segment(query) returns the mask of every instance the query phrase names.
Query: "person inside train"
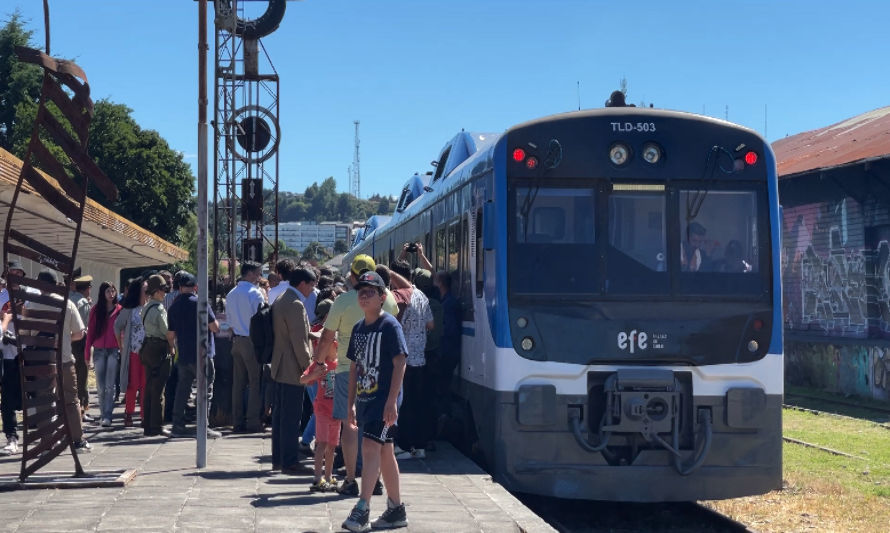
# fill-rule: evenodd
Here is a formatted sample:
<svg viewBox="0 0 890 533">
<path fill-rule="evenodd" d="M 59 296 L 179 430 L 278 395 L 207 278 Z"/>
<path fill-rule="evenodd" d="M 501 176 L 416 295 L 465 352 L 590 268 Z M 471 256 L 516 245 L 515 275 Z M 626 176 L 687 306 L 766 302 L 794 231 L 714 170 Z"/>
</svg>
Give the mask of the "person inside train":
<svg viewBox="0 0 890 533">
<path fill-rule="evenodd" d="M 699 223 L 694 221 L 689 223 L 686 229 L 687 237 L 686 241 L 681 243 L 681 270 L 689 272 L 694 272 L 710 270 L 711 262 L 708 254 L 704 248 L 706 241 L 706 228 Z"/>
<path fill-rule="evenodd" d="M 722 272 L 737 273 L 750 272 L 752 269 L 752 265 L 743 258 L 742 247 L 741 243 L 737 240 L 733 239 L 727 244 L 723 258 L 716 267 L 715 270 Z"/>
</svg>

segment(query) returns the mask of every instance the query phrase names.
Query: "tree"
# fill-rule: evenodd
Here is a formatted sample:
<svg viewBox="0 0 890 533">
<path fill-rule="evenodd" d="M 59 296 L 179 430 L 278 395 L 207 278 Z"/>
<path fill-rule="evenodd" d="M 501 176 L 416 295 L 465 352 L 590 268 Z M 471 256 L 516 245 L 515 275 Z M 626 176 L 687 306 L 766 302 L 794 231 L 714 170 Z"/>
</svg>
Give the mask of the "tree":
<svg viewBox="0 0 890 533">
<path fill-rule="evenodd" d="M 342 239 L 337 239 L 334 244 L 334 253 L 339 254 L 348 252 L 349 248 L 348 244 Z"/>
<path fill-rule="evenodd" d="M 8 151 L 13 152 L 13 136 L 21 123 L 29 138 L 32 121 L 22 124 L 22 117 L 16 117 L 17 114 L 24 113 L 29 105 L 36 109 L 39 98 L 42 79 L 42 70 L 35 65 L 19 62 L 15 54 L 15 46 L 34 46 L 31 42 L 33 31 L 26 30 L 22 24 L 20 11 L 16 10 L 4 26 L 0 30 L 0 146 Z"/>
<path fill-rule="evenodd" d="M 312 241 L 305 249 L 301 258 L 303 260 L 311 262 L 321 262 L 327 260 L 330 256 L 326 249 L 318 241 Z"/>
</svg>

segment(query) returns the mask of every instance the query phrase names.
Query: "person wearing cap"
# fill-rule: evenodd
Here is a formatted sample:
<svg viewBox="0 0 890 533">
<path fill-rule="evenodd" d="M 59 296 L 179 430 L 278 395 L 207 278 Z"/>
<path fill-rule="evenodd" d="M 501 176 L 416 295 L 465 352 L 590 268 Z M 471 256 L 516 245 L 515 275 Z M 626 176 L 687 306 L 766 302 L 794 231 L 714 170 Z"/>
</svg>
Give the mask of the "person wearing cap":
<svg viewBox="0 0 890 533">
<path fill-rule="evenodd" d="M 226 296 L 226 316 L 234 335 L 231 352 L 233 368 L 232 395 L 232 422 L 234 431 L 255 433 L 263 430 L 260 418 L 262 407 L 260 381 L 261 370 L 250 336 L 250 321 L 264 302 L 264 298 L 261 291 L 255 284 L 261 273 L 261 267 L 257 262 L 244 261 L 241 266 L 241 276 L 237 284 Z M 246 412 L 243 398 L 245 386 L 249 389 Z"/>
<path fill-rule="evenodd" d="M 167 338 L 168 326 L 167 312 L 163 305 L 167 287 L 166 282 L 162 276 L 155 274 L 149 277 L 147 281 L 146 294 L 149 299 L 143 308 L 141 317 L 144 327 L 145 337 L 139 355 L 140 360 L 145 368 L 146 378 L 146 396 L 143 410 L 144 436 L 170 435 L 163 427 L 164 401 L 163 395 L 166 382 L 169 375 L 174 346 Z"/>
<path fill-rule="evenodd" d="M 312 270 L 298 268 L 291 272 L 287 289 L 272 305 L 272 322 L 274 337 L 271 365 L 271 375 L 273 382 L 272 430 L 272 457 L 273 469 L 281 469 L 282 474 L 299 475 L 307 473 L 299 463 L 299 446 L 300 426 L 305 389 L 301 382 L 301 376 L 308 367 L 312 356 L 309 321 L 302 301 L 315 287 L 316 277 Z"/>
<path fill-rule="evenodd" d="M 89 395 L 87 387 L 88 373 L 88 368 L 91 358 L 91 353 L 86 347 L 86 338 L 76 341 L 72 341 L 72 347 L 74 354 L 78 388 L 77 394 L 83 413 L 84 422 L 94 422 L 93 418 L 88 414 L 89 404 Z M 89 275 L 80 275 L 79 268 L 73 281 L 74 290 L 69 293 L 69 300 L 73 301 L 84 324 L 89 324 L 89 317 L 93 305 L 90 293 L 92 287 L 93 277 Z"/>
<path fill-rule="evenodd" d="M 318 348 L 323 353 L 327 353 L 336 336 L 338 342 L 337 351 L 338 366 L 335 376 L 335 392 L 333 418 L 340 421 L 342 425 L 341 443 L 346 471 L 346 477 L 340 489 L 342 495 L 359 495 L 359 489 L 356 479 L 358 448 L 358 428 L 347 421 L 349 394 L 349 361 L 347 353 L 353 326 L 364 318 L 364 312 L 359 305 L 357 292 L 353 290 L 340 295 L 335 299 L 325 322 Z M 352 285 L 356 284 L 360 275 L 365 272 L 375 270 L 376 264 L 370 256 L 363 254 L 355 256 L 351 264 L 349 280 Z M 398 307 L 394 298 L 390 292 L 385 290 L 386 296 L 383 306 L 383 310 L 393 315 L 398 314 Z"/>
<path fill-rule="evenodd" d="M 86 328 L 74 303 L 69 299 L 66 303 L 62 340 L 60 344 L 62 367 L 59 371 L 62 377 L 62 394 L 68 425 L 75 450 L 79 453 L 90 452 L 91 446 L 84 437 L 81 406 L 77 396 L 77 380 L 75 366 L 75 360 L 72 348 L 72 341 L 84 338 Z M 57 294 L 40 291 L 45 296 L 59 300 L 59 305 L 53 306 L 31 301 L 26 304 L 24 311 L 25 319 L 31 310 L 58 311 L 62 305 L 63 298 Z M 42 282 L 55 285 L 58 281 L 54 273 L 48 270 L 39 272 L 37 279 Z"/>
<path fill-rule="evenodd" d="M 175 403 L 175 396 L 178 386 L 178 367 L 176 364 L 178 351 L 171 363 L 171 370 L 165 386 L 164 420 L 172 420 L 173 414 L 173 407 Z M 182 274 L 189 274 L 184 270 L 179 270 L 174 276 L 168 270 L 162 270 L 157 273 L 164 278 L 169 287 L 164 298 L 164 308 L 169 311 L 173 303 L 180 294 L 179 285 Z"/>
<path fill-rule="evenodd" d="M 358 427 L 362 437 L 363 472 L 360 499 L 342 526 L 351 531 L 367 531 L 369 526 L 370 502 L 378 477 L 382 472 L 387 496 L 387 506 L 381 516 L 370 525 L 375 529 L 407 526 L 405 507 L 400 498 L 399 470 L 394 453 L 394 441 L 398 428 L 398 398 L 404 377 L 408 350 L 401 325 L 393 315 L 383 310 L 387 295 L 386 285 L 378 273 L 369 270 L 358 277 L 355 289 L 364 317 L 355 324 L 351 332 L 347 354 L 350 363 L 349 378 L 349 396 L 347 422 Z"/>
<path fill-rule="evenodd" d="M 181 273 L 179 277 L 179 295 L 168 310 L 168 340 L 177 346 L 177 357 L 175 365 L 178 369 L 178 379 L 172 411 L 171 437 L 194 437 L 196 433 L 187 431 L 185 424 L 185 412 L 192 385 L 196 378 L 198 353 L 197 348 L 197 279 L 189 273 Z M 219 327 L 214 314 L 208 303 L 208 327 L 210 335 L 219 332 Z M 208 391 L 212 390 L 213 361 L 208 350 L 207 367 Z M 220 432 L 207 428 L 207 436 L 211 438 L 221 438 Z"/>
</svg>

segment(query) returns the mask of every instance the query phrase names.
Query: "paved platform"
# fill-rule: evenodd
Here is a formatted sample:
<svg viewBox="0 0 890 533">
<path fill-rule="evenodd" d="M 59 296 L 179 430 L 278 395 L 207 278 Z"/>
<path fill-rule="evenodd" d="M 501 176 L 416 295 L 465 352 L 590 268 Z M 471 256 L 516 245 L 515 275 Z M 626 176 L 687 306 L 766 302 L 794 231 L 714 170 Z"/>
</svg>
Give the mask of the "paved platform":
<svg viewBox="0 0 890 533">
<path fill-rule="evenodd" d="M 117 417 L 113 429 L 88 427 L 87 435 L 93 446 L 92 453 L 79 455 L 87 471 L 138 470 L 134 478 L 123 488 L 58 488 L 0 492 L 0 531 L 25 532 L 124 531 L 337 531 L 357 499 L 333 493 L 310 493 L 311 476 L 291 476 L 270 472 L 270 434 L 230 435 L 208 442 L 207 468 L 195 469 L 195 440 L 189 439 L 145 438 L 139 429 L 125 429 Z M 400 460 L 402 493 L 410 526 L 399 531 L 462 532 L 541 532 L 554 530 L 450 445 L 440 442 L 437 451 L 427 453 L 427 459 Z M 47 471 L 73 471 L 73 460 L 67 452 L 45 467 Z M 0 475 L 18 473 L 21 455 L 0 458 Z M 372 520 L 385 509 L 385 496 L 374 496 L 371 503 Z M 311 458 L 302 462 L 311 467 Z"/>
</svg>

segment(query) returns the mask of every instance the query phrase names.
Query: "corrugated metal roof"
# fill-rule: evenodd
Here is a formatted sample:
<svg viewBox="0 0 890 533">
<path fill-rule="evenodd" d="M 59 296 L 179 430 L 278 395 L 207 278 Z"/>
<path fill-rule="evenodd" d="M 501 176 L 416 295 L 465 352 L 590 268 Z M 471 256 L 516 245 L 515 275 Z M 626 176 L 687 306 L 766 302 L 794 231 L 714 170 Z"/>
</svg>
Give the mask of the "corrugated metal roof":
<svg viewBox="0 0 890 533">
<path fill-rule="evenodd" d="M 78 252 L 81 259 L 107 263 L 120 267 L 153 265 L 186 260 L 189 255 L 187 251 L 165 240 L 88 198 L 84 211 L 84 221 Z M 41 199 L 47 214 L 22 211 L 17 229 L 42 242 L 51 242 L 60 231 L 60 227 L 71 229 L 69 224 L 56 225 L 53 220 L 65 217 L 50 207 Z M 0 147 L 0 223 L 5 224 L 12 194 L 17 184 L 23 161 Z M 25 183 L 20 201 L 24 202 L 30 197 L 41 197 L 36 191 Z M 59 188 L 55 180 L 42 171 L 38 170 L 50 183 Z"/>
<path fill-rule="evenodd" d="M 871 111 L 823 128 L 797 134 L 777 141 L 771 144 L 777 158 L 778 173 L 780 177 L 801 173 L 817 169 L 825 169 L 874 158 L 890 157 L 890 106 Z"/>
</svg>

